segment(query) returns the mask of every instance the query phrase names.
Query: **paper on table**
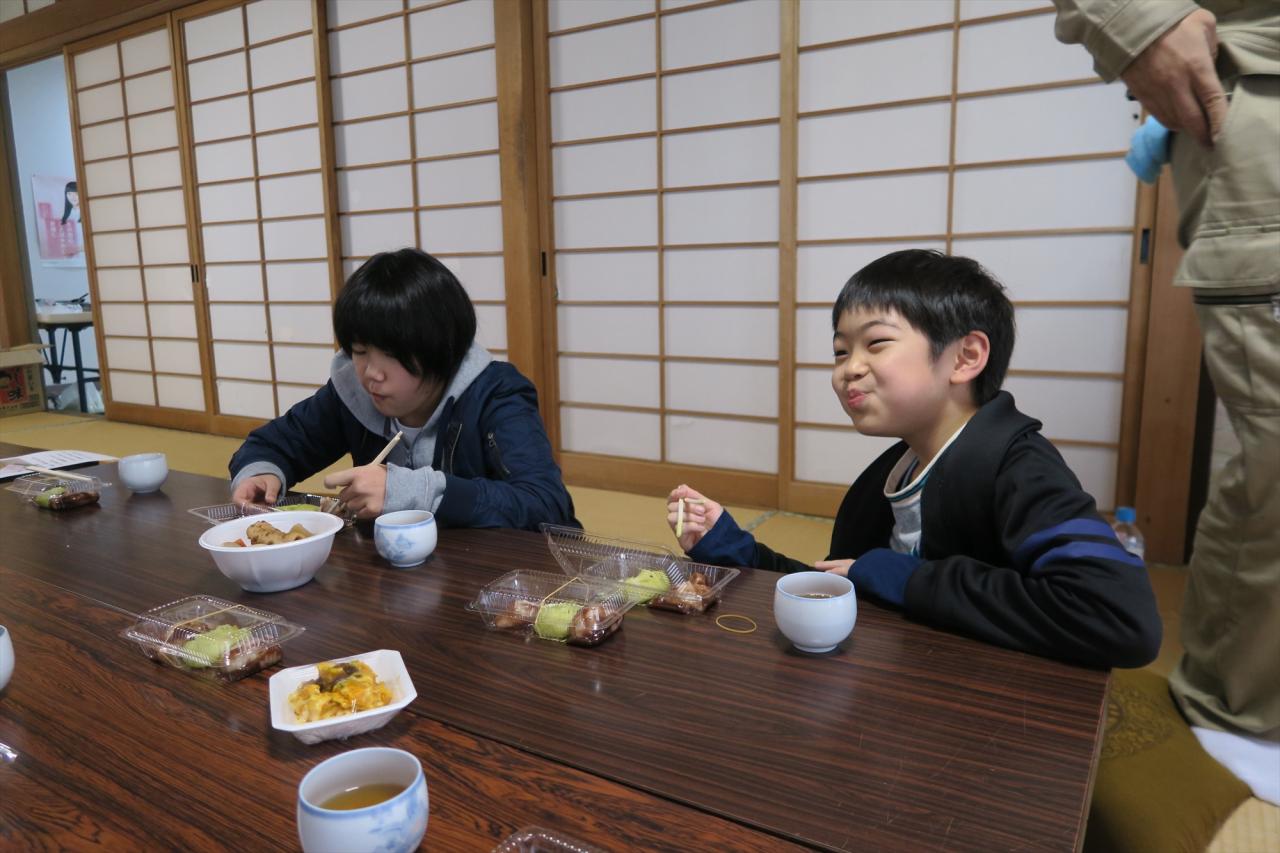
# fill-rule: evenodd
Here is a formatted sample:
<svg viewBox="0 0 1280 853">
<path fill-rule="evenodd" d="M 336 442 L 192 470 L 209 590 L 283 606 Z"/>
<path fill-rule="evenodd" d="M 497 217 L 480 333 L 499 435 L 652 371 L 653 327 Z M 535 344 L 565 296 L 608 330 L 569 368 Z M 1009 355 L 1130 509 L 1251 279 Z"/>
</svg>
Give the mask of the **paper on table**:
<svg viewBox="0 0 1280 853">
<path fill-rule="evenodd" d="M 75 467 L 102 461 L 115 461 L 116 457 L 92 452 L 72 450 L 54 450 L 37 452 L 21 456 L 0 459 L 0 481 L 32 473 L 27 466 L 35 466 L 54 469 Z"/>
</svg>

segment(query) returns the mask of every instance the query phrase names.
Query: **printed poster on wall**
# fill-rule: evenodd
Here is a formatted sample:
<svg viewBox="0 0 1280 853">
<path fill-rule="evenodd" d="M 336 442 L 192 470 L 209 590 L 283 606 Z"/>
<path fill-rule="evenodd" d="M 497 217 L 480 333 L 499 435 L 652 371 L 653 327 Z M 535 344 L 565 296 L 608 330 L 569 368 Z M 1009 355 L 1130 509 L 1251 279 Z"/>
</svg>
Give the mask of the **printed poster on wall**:
<svg viewBox="0 0 1280 853">
<path fill-rule="evenodd" d="M 86 267 L 85 260 L 79 194 L 76 179 L 62 176 L 32 175 L 32 182 L 40 263 L 48 267 Z"/>
</svg>

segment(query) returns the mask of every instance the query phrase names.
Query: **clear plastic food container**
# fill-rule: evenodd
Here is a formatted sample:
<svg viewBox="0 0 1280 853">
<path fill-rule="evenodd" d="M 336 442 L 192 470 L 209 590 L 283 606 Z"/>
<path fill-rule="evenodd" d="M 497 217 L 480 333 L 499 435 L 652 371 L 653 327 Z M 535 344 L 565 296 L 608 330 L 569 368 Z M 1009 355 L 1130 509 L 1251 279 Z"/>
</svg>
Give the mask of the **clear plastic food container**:
<svg viewBox="0 0 1280 853">
<path fill-rule="evenodd" d="M 596 646 L 620 628 L 625 614 L 633 604 L 620 584 L 605 580 L 519 570 L 506 574 L 482 588 L 475 600 L 468 605 L 468 609 L 479 613 L 491 629 L 520 631 L 545 639 L 583 646 Z"/>
<path fill-rule="evenodd" d="M 28 498 L 34 504 L 45 509 L 62 510 L 97 503 L 102 489 L 111 484 L 96 477 L 77 475 L 62 475 L 37 473 L 18 478 L 9 484 L 5 489 Z"/>
<path fill-rule="evenodd" d="M 348 511 L 345 503 L 332 496 L 303 493 L 301 494 L 287 494 L 280 497 L 271 509 L 278 512 L 285 511 L 294 511 L 311 509 L 342 517 L 346 527 L 354 526 L 356 519 L 355 514 Z"/>
<path fill-rule="evenodd" d="M 271 507 L 249 503 L 226 503 L 193 508 L 186 510 L 191 514 L 203 519 L 209 524 L 214 525 L 248 516 L 268 514 L 273 511 Z"/>
<path fill-rule="evenodd" d="M 556 832 L 536 826 L 529 826 L 521 829 L 506 838 L 491 853 L 605 853 L 601 849 Z"/>
<path fill-rule="evenodd" d="M 121 632 L 121 636 L 137 645 L 146 656 L 170 667 L 213 680 L 235 681 L 274 665 L 282 659 L 281 644 L 306 629 L 275 614 L 209 596 L 196 595 L 147 611 L 129 628 Z"/>
<path fill-rule="evenodd" d="M 694 563 L 678 558 L 662 546 L 598 536 L 579 529 L 550 525 L 542 525 L 550 551 L 566 574 L 604 579 L 624 584 L 628 596 L 635 604 L 687 613 L 702 613 L 719 600 L 725 586 L 741 572 L 737 569 Z"/>
</svg>

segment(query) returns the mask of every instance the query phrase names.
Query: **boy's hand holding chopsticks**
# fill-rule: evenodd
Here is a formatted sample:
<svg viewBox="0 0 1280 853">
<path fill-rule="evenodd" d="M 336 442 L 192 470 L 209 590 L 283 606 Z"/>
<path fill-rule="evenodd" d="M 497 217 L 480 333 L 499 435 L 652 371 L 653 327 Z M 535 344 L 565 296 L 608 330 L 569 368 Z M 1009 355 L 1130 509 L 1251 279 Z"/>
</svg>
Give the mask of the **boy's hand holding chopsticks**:
<svg viewBox="0 0 1280 853">
<path fill-rule="evenodd" d="M 398 432 L 371 463 L 330 474 L 324 478 L 325 488 L 341 488 L 338 498 L 346 505 L 347 511 L 363 518 L 374 518 L 382 512 L 386 489 L 387 471 L 382 463 L 403 435 Z"/>
<path fill-rule="evenodd" d="M 682 549 L 688 553 L 715 524 L 723 511 L 723 507 L 682 483 L 668 495 L 667 519 Z"/>
</svg>

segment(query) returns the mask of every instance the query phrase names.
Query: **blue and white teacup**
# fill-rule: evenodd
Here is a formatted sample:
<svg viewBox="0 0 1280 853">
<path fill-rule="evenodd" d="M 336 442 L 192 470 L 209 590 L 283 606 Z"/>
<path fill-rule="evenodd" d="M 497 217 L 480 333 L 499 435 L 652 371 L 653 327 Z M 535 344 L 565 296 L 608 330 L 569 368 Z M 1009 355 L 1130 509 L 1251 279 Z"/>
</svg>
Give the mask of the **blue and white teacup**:
<svg viewBox="0 0 1280 853">
<path fill-rule="evenodd" d="M 433 514 L 429 511 L 405 510 L 383 514 L 375 520 L 374 531 L 375 546 L 379 554 L 397 568 L 404 568 L 421 565 L 434 550 L 438 539 L 437 525 Z"/>
<path fill-rule="evenodd" d="M 429 815 L 428 788 L 419 760 L 409 752 L 392 748 L 374 747 L 348 751 L 325 760 L 305 775 L 298 788 L 297 819 L 300 842 L 305 853 L 399 853 L 416 850 L 425 834 Z M 403 786 L 403 790 L 388 799 L 366 807 L 349 809 L 325 808 L 322 804 L 353 789 L 372 785 Z"/>
</svg>

